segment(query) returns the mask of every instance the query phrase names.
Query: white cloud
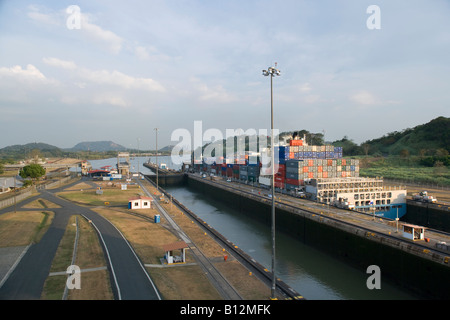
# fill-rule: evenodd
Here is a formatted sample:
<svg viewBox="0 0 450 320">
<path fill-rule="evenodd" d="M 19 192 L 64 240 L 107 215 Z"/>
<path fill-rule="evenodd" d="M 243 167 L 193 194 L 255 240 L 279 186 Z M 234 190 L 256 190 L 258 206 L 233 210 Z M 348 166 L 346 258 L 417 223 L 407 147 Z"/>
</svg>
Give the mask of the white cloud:
<svg viewBox="0 0 450 320">
<path fill-rule="evenodd" d="M 105 48 L 110 52 L 114 54 L 118 54 L 122 48 L 124 40 L 114 32 L 105 29 L 90 20 L 94 20 L 93 15 L 85 13 L 81 10 L 79 18 L 80 18 L 80 29 L 73 30 L 74 34 L 76 32 L 83 35 L 92 42 Z M 34 21 L 42 24 L 59 26 L 62 28 L 66 28 L 66 20 L 70 17 L 67 13 L 64 8 L 57 12 L 43 7 L 42 8 L 35 6 L 29 6 L 27 16 Z"/>
<path fill-rule="evenodd" d="M 52 58 L 43 58 L 43 62 L 47 64 L 48 65 L 65 69 L 73 70 L 76 68 L 76 64 L 72 61 L 67 61 L 56 58 L 50 57 Z"/>
<path fill-rule="evenodd" d="M 80 30 L 96 43 L 99 43 L 107 47 L 109 51 L 115 54 L 119 53 L 121 51 L 124 40 L 119 36 L 110 30 L 106 30 L 99 26 L 90 22 L 88 15 L 81 13 L 81 19 Z"/>
<path fill-rule="evenodd" d="M 299 88 L 300 92 L 304 93 L 309 92 L 312 90 L 312 89 L 309 83 L 306 83 L 302 84 Z"/>
<path fill-rule="evenodd" d="M 137 46 L 135 49 L 135 53 L 138 58 L 138 59 L 143 60 L 148 60 L 150 57 L 149 53 L 147 51 L 144 47 L 140 46 Z"/>
<path fill-rule="evenodd" d="M 23 80 L 46 80 L 46 78 L 34 65 L 30 64 L 28 64 L 25 69 L 18 65 L 11 67 L 12 68 L 2 67 L 0 69 L 0 76 L 12 77 L 16 79 Z"/>
<path fill-rule="evenodd" d="M 367 91 L 363 90 L 350 96 L 349 99 L 354 102 L 358 104 L 366 106 L 367 105 L 372 105 L 377 103 L 377 100 L 374 95 Z"/>
<path fill-rule="evenodd" d="M 218 85 L 211 87 L 195 78 L 191 78 L 190 82 L 193 84 L 193 88 L 197 96 L 199 101 L 206 102 L 212 101 L 216 103 L 228 103 L 237 100 L 236 97 L 229 93 L 224 89 L 222 85 Z"/>
<path fill-rule="evenodd" d="M 165 88 L 158 82 L 150 78 L 134 77 L 115 70 L 111 71 L 105 70 L 92 70 L 87 68 L 79 67 L 72 61 L 67 61 L 56 58 L 44 58 L 43 62 L 51 66 L 72 71 L 72 76 L 77 79 L 75 83 L 79 87 L 84 87 L 88 86 L 87 82 L 98 85 L 113 86 L 125 89 L 137 89 L 151 91 L 164 92 Z"/>
<path fill-rule="evenodd" d="M 29 11 L 28 10 L 27 16 L 33 20 L 37 22 L 46 24 L 51 25 L 61 25 L 60 21 L 62 17 L 58 15 L 58 14 L 54 12 L 48 13 L 43 13 L 37 6 L 31 5 L 27 7 Z"/>
<path fill-rule="evenodd" d="M 117 94 L 118 93 L 104 92 L 106 93 L 98 94 L 94 95 L 93 99 L 93 103 L 98 104 L 107 104 L 122 107 L 126 107 L 130 106 L 130 102 L 126 100 L 126 98 L 121 95 Z"/>
</svg>

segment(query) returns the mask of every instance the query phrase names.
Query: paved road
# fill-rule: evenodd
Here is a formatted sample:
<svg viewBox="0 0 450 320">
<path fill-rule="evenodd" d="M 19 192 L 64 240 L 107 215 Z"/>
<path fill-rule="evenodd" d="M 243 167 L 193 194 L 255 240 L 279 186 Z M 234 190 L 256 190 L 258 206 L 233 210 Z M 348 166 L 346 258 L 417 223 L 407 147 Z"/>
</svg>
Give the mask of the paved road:
<svg viewBox="0 0 450 320">
<path fill-rule="evenodd" d="M 43 198 L 59 205 L 62 208 L 49 208 L 45 211 L 54 211 L 55 215 L 52 224 L 39 243 L 31 245 L 26 253 L 0 289 L 0 299 L 24 300 L 31 299 L 40 299 L 44 283 L 49 273 L 50 267 L 60 241 L 65 231 L 70 216 L 76 214 L 83 215 L 93 223 L 100 235 L 100 241 L 103 246 L 111 277 L 111 282 L 116 299 L 131 300 L 159 300 L 160 296 L 144 267 L 128 243 L 111 223 L 90 209 L 59 198 L 53 194 L 62 190 L 56 189 L 50 191 L 44 190 L 41 194 L 28 199 L 18 205 L 19 208 L 39 198 Z M 0 210 L 0 214 L 11 211 L 11 208 Z"/>
</svg>

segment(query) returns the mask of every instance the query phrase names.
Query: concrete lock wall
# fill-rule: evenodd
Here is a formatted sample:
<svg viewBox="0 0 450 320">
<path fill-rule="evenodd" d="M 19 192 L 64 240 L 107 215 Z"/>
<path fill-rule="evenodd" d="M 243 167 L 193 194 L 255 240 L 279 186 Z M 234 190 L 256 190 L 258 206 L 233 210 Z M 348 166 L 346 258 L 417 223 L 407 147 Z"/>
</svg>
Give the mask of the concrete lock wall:
<svg viewBox="0 0 450 320">
<path fill-rule="evenodd" d="M 445 265 L 420 257 L 420 253 L 414 246 L 409 245 L 349 226 L 335 225 L 339 223 L 317 214 L 313 217 L 308 213 L 292 213 L 290 208 L 282 209 L 276 208 L 276 228 L 289 234 L 309 245 L 319 249 L 331 255 L 348 263 L 365 272 L 369 265 L 378 265 L 382 271 L 383 276 L 400 286 L 417 293 L 419 295 L 435 299 L 450 299 L 450 268 Z M 187 185 L 218 200 L 243 213 L 269 225 L 271 224 L 271 199 L 264 203 L 202 182 L 194 179 L 187 179 Z"/>
<path fill-rule="evenodd" d="M 447 232 L 450 232 L 450 212 L 447 206 L 442 206 L 434 204 L 430 204 L 418 202 L 408 201 L 407 206 L 407 213 L 402 219 L 403 221 L 427 227 L 440 230 Z"/>
</svg>

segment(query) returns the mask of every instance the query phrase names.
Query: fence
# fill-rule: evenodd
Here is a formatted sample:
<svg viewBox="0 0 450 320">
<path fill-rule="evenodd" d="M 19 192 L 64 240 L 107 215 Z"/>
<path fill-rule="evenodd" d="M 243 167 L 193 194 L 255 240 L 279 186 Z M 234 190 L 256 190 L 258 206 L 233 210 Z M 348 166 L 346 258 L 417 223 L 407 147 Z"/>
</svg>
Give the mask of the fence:
<svg viewBox="0 0 450 320">
<path fill-rule="evenodd" d="M 14 205 L 15 203 L 23 200 L 31 196 L 36 190 L 37 189 L 33 186 L 26 189 L 20 191 L 15 194 L 15 195 L 0 201 L 0 209 L 10 206 Z"/>
<path fill-rule="evenodd" d="M 50 189 L 62 186 L 64 184 L 77 177 L 76 175 L 72 175 L 66 177 L 59 180 L 36 186 L 31 186 L 26 189 L 19 191 L 15 194 L 12 191 L 10 197 L 0 200 L 0 209 L 10 206 L 31 196 L 32 196 L 33 192 L 44 189 Z"/>
<path fill-rule="evenodd" d="M 434 189 L 445 190 L 450 191 L 450 186 L 435 183 L 423 182 L 415 180 L 395 179 L 391 179 L 385 178 L 383 179 L 387 182 L 396 183 L 402 185 L 407 185 L 420 187 L 424 189 Z"/>
</svg>

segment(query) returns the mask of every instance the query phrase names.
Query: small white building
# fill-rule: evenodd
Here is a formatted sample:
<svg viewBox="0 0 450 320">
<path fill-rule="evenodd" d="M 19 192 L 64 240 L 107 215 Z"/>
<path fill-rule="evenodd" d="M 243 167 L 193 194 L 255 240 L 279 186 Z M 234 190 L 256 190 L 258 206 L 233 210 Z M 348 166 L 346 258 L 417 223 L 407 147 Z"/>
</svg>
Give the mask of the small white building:
<svg viewBox="0 0 450 320">
<path fill-rule="evenodd" d="M 151 204 L 153 201 L 153 199 L 149 197 L 139 196 L 129 200 L 128 207 L 130 209 L 149 209 L 151 208 Z"/>
<path fill-rule="evenodd" d="M 174 243 L 168 244 L 163 246 L 163 250 L 165 251 L 165 258 L 167 262 L 167 264 L 180 263 L 184 263 L 186 262 L 186 258 L 185 251 L 188 246 L 186 242 L 182 241 L 179 241 Z M 180 254 L 181 255 L 175 255 L 173 254 L 175 250 L 179 250 Z"/>
<path fill-rule="evenodd" d="M 403 227 L 403 237 L 407 238 L 411 240 L 424 240 L 424 232 L 425 228 L 424 227 L 410 224 L 404 224 Z"/>
</svg>

